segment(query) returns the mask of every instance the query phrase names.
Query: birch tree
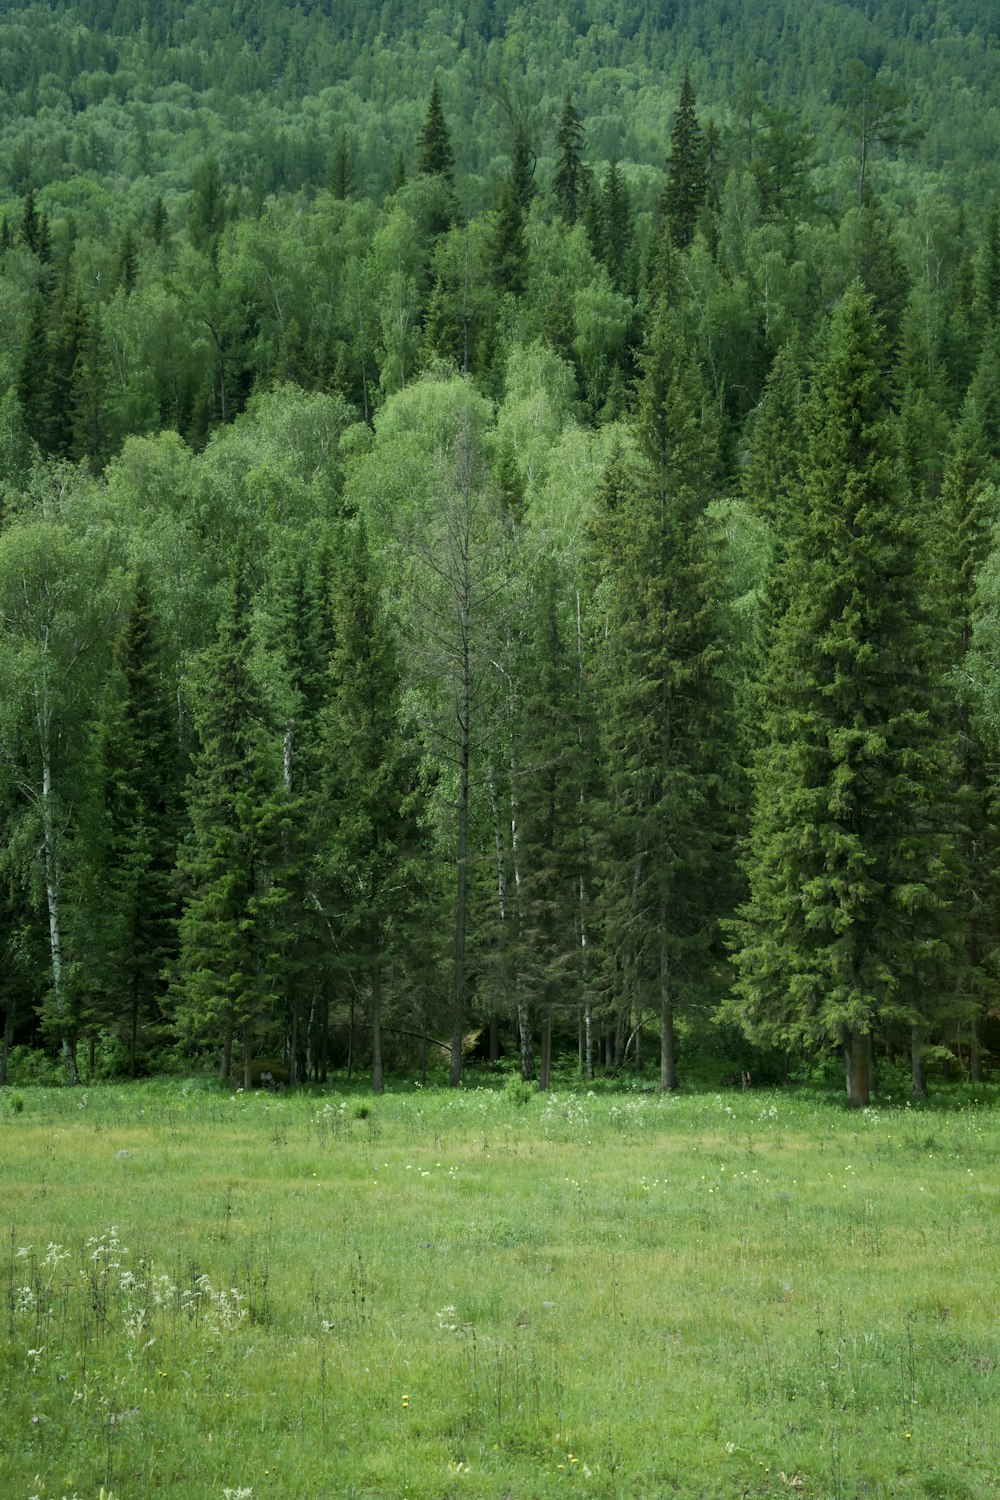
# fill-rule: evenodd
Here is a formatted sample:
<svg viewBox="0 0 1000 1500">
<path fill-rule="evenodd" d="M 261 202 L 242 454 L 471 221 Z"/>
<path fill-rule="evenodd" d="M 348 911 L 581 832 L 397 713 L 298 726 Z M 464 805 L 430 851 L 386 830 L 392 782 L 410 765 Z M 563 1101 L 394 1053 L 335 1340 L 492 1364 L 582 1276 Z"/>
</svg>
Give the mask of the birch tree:
<svg viewBox="0 0 1000 1500">
<path fill-rule="evenodd" d="M 9 839 L 5 855 L 23 877 L 40 883 L 47 921 L 50 988 L 44 1007 L 46 1020 L 58 1036 L 68 1083 L 77 1082 L 74 1003 L 67 979 L 64 896 L 67 867 L 73 857 L 74 812 L 83 768 L 86 727 L 98 695 L 117 603 L 105 542 L 96 531 L 86 532 L 53 506 L 54 515 L 30 514 L 0 534 L 0 752 L 7 789 Z M 74 481 L 56 480 L 56 491 Z"/>
</svg>

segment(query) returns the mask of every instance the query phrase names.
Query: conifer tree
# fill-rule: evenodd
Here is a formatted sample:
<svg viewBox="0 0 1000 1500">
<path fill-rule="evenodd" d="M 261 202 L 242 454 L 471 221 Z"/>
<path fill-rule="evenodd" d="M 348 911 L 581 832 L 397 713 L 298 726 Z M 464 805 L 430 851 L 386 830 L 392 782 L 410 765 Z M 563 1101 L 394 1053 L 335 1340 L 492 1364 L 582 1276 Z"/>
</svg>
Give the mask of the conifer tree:
<svg viewBox="0 0 1000 1500">
<path fill-rule="evenodd" d="M 615 289 L 627 295 L 634 295 L 636 278 L 635 234 L 631 200 L 625 179 L 617 163 L 611 163 L 603 185 L 602 202 L 604 261 Z"/>
<path fill-rule="evenodd" d="M 333 892 L 335 923 L 346 969 L 367 984 L 370 1005 L 373 1092 L 381 1092 L 384 1085 L 382 1031 L 386 972 L 390 955 L 400 958 L 407 926 L 412 926 L 419 898 L 424 837 L 418 816 L 417 754 L 402 722 L 400 673 L 392 634 L 380 602 L 363 524 L 359 523 L 335 585 L 333 614 L 336 636 L 330 662 L 331 692 L 322 730 L 324 804 L 330 835 L 323 855 Z"/>
<path fill-rule="evenodd" d="M 351 197 L 355 188 L 355 175 L 352 156 L 346 132 L 343 128 L 337 136 L 330 173 L 330 192 L 335 199 L 345 200 Z"/>
<path fill-rule="evenodd" d="M 998 849 L 994 776 L 969 685 L 976 675 L 970 667 L 979 619 L 984 611 L 978 582 L 991 550 L 997 498 L 983 432 L 982 414 L 974 394 L 966 399 L 945 464 L 940 500 L 940 522 L 935 528 L 937 574 L 934 598 L 942 628 L 944 661 L 958 725 L 958 772 L 960 793 L 961 907 L 964 952 L 956 957 L 956 988 L 965 1002 L 957 1011 L 970 1025 L 970 1073 L 974 1082 L 982 1082 L 981 1025 L 993 988 L 990 972 L 1000 932 L 1000 911 L 995 890 Z M 922 1080 L 917 1074 L 914 1085 L 919 1093 Z"/>
<path fill-rule="evenodd" d="M 991 207 L 982 244 L 977 259 L 975 281 L 975 307 L 978 318 L 986 324 L 996 321 L 1000 312 L 1000 203 L 994 200 Z"/>
<path fill-rule="evenodd" d="M 532 147 L 529 131 L 523 120 L 518 118 L 515 128 L 509 178 L 513 195 L 521 210 L 523 216 L 527 216 L 536 193 L 534 178 L 536 163 L 536 155 Z"/>
<path fill-rule="evenodd" d="M 29 186 L 26 193 L 19 230 L 19 238 L 32 253 L 39 254 L 42 247 L 42 232 L 41 217 L 38 212 L 33 187 Z"/>
<path fill-rule="evenodd" d="M 528 250 L 524 227 L 524 215 L 511 182 L 507 179 L 502 190 L 487 246 L 487 275 L 499 293 L 517 296 L 523 294 L 527 285 Z"/>
<path fill-rule="evenodd" d="M 584 169 L 583 157 L 584 130 L 581 118 L 574 104 L 571 93 L 566 93 L 556 139 L 558 157 L 553 184 L 557 208 L 568 224 L 574 224 L 580 216 Z"/>
<path fill-rule="evenodd" d="M 514 932 L 508 956 L 518 994 L 524 998 L 518 1023 L 523 1026 L 531 1008 L 541 1012 L 543 1027 L 539 1087 L 549 1087 L 553 1017 L 578 1001 L 580 973 L 580 881 L 584 874 L 583 837 L 580 802 L 583 791 L 577 652 L 570 643 L 557 563 L 552 557 L 541 558 L 534 571 L 513 734 L 511 803 L 517 837 L 515 889 L 512 894 Z"/>
<path fill-rule="evenodd" d="M 789 606 L 777 630 L 766 677 L 765 740 L 754 769 L 754 815 L 746 862 L 751 893 L 736 925 L 738 1016 L 750 1036 L 783 1044 L 841 1042 L 845 1049 L 850 1104 L 863 1107 L 870 1098 L 867 1036 L 882 1022 L 920 1022 L 946 983 L 952 938 L 954 760 L 952 743 L 943 728 L 939 680 L 928 636 L 927 602 L 917 561 L 917 525 L 902 500 L 897 459 L 882 392 L 880 330 L 863 289 L 855 282 L 834 315 L 813 382 L 807 421 L 809 444 L 804 482 L 807 513 L 788 562 Z"/>
<path fill-rule="evenodd" d="M 116 280 L 128 297 L 134 290 L 138 274 L 138 252 L 132 225 L 127 225 L 120 242 L 116 270 Z"/>
<path fill-rule="evenodd" d="M 603 666 L 609 802 L 604 855 L 605 955 L 634 991 L 635 1003 L 660 1015 L 660 1087 L 678 1087 L 674 1015 L 698 998 L 705 1001 L 719 984 L 719 918 L 725 910 L 732 863 L 724 746 L 729 742 L 730 695 L 721 673 L 714 570 L 703 523 L 716 457 L 711 430 L 703 422 L 704 393 L 677 319 L 661 308 L 644 356 L 637 417 L 643 464 L 633 477 L 606 487 L 596 538 L 603 561 L 608 637 Z"/>
<path fill-rule="evenodd" d="M 671 151 L 667 166 L 667 180 L 661 199 L 661 212 L 669 228 L 674 246 L 679 250 L 686 250 L 693 240 L 700 212 L 706 197 L 708 183 L 704 141 L 695 110 L 695 97 L 688 73 L 685 69 L 679 102 L 674 117 L 671 135 Z"/>
<path fill-rule="evenodd" d="M 106 696 L 99 734 L 104 800 L 104 834 L 99 887 L 107 905 L 91 919 L 101 928 L 103 984 L 108 1016 L 126 1038 L 129 1074 L 135 1077 L 141 1024 L 159 1016 L 165 997 L 162 975 L 176 951 L 176 909 L 174 871 L 180 810 L 176 725 L 172 688 L 165 672 L 162 643 L 146 578 L 138 575 L 124 627 L 116 645 L 114 681 Z"/>
<path fill-rule="evenodd" d="M 188 1035 L 221 1043 L 223 1072 L 228 1075 L 234 1032 L 242 1031 L 244 1087 L 250 1087 L 255 1032 L 275 1016 L 282 992 L 280 956 L 285 938 L 279 918 L 287 898 L 279 879 L 287 801 L 280 777 L 280 752 L 252 666 L 249 578 L 246 562 L 239 559 L 214 644 L 203 653 L 195 715 L 198 741 L 189 793 L 190 830 L 178 860 L 186 892 L 179 924 L 179 958 L 175 989 L 179 1022 Z"/>
<path fill-rule="evenodd" d="M 167 212 L 162 197 L 158 195 L 154 202 L 150 219 L 150 237 L 155 245 L 162 246 L 167 240 L 169 229 L 169 224 Z"/>
<path fill-rule="evenodd" d="M 454 173 L 454 155 L 448 130 L 445 120 L 437 78 L 433 82 L 424 123 L 417 141 L 418 155 L 418 170 L 424 175 L 441 175 L 452 184 Z"/>
<path fill-rule="evenodd" d="M 44 301 L 39 294 L 32 300 L 17 376 L 17 396 L 27 431 L 42 452 L 47 454 L 53 451 L 55 419 L 54 406 L 54 379 L 49 338 L 48 318 Z"/>
</svg>

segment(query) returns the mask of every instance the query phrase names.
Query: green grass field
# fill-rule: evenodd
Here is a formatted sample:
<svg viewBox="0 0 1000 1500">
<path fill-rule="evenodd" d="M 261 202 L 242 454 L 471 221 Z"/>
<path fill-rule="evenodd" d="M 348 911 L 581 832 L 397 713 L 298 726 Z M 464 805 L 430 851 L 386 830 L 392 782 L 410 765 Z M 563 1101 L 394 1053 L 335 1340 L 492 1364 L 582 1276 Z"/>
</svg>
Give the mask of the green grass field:
<svg viewBox="0 0 1000 1500">
<path fill-rule="evenodd" d="M 832 1101 L 799 1092 L 662 1096 L 564 1091 L 518 1104 L 515 1089 L 403 1090 L 383 1096 L 226 1094 L 194 1082 L 0 1094 L 0 1161 L 5 1335 L 1 1345 L 0 1494 L 1 1500 L 183 1497 L 508 1497 L 857 1497 L 978 1497 L 1000 1495 L 1000 1096 L 988 1089 L 919 1111 L 890 1106 L 852 1115 Z"/>
</svg>

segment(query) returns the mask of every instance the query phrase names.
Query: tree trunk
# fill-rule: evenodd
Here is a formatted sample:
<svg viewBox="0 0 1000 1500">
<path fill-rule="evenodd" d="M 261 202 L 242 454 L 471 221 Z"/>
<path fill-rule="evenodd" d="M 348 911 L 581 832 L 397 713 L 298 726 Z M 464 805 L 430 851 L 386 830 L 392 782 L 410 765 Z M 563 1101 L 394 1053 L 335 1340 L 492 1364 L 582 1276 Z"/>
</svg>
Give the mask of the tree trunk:
<svg viewBox="0 0 1000 1500">
<path fill-rule="evenodd" d="M 494 1063 L 500 1060 L 500 1046 L 499 1023 L 497 1016 L 493 1015 L 489 1018 L 489 1062 Z"/>
<path fill-rule="evenodd" d="M 922 1055 L 923 1036 L 921 1027 L 915 1024 L 911 1028 L 910 1038 L 912 1091 L 914 1098 L 927 1099 L 927 1084 Z"/>
<path fill-rule="evenodd" d="M 462 657 L 459 720 L 459 775 L 457 868 L 453 971 L 453 1002 L 449 1086 L 456 1087 L 461 1083 L 463 1062 L 463 1043 L 465 1012 L 469 836 L 469 809 L 470 787 L 472 667 L 471 654 L 469 599 L 470 590 L 467 585 L 464 593 L 461 616 L 462 626 Z"/>
<path fill-rule="evenodd" d="M 252 1089 L 253 1081 L 252 1072 L 253 1050 L 253 1032 L 251 1023 L 248 1019 L 243 1028 L 243 1088 L 247 1093 Z"/>
<path fill-rule="evenodd" d="M 983 1083 L 983 1074 L 981 1048 L 979 1033 L 979 1018 L 977 1013 L 971 1017 L 970 1028 L 970 1081 L 975 1084 Z"/>
<path fill-rule="evenodd" d="M 660 1088 L 665 1091 L 678 1089 L 673 1008 L 673 996 L 670 983 L 669 962 L 665 944 L 661 948 L 660 973 Z M 664 913 L 664 932 L 666 929 L 666 914 Z"/>
<path fill-rule="evenodd" d="M 868 1062 L 869 1048 L 869 1034 L 864 1032 L 856 1024 L 850 1032 L 848 1054 L 849 1073 L 848 1078 L 848 1100 L 850 1108 L 867 1108 L 870 1103 L 870 1078 Z"/>
<path fill-rule="evenodd" d="M 13 998 L 8 1003 L 6 1012 L 2 1045 L 2 1051 L 0 1051 L 0 1087 L 5 1087 L 7 1083 L 8 1063 L 10 1050 L 13 1042 L 15 1010 Z"/>
<path fill-rule="evenodd" d="M 60 918 L 61 885 L 54 814 L 47 718 L 44 713 L 40 717 L 39 727 L 42 759 L 42 803 L 45 871 L 53 996 L 61 1035 L 61 1045 L 67 1080 L 70 1085 L 75 1085 L 78 1080 L 75 1050 L 75 1042 L 67 1013 L 62 962 L 61 931 Z"/>
<path fill-rule="evenodd" d="M 220 1079 L 225 1081 L 231 1077 L 232 1065 L 233 1027 L 231 1016 L 227 1014 L 224 1021 L 224 1025 L 220 1066 Z"/>
<path fill-rule="evenodd" d="M 137 1075 L 137 1048 L 139 1005 L 139 982 L 137 974 L 133 979 L 131 990 L 128 1065 L 129 1077 L 134 1080 Z"/>
<path fill-rule="evenodd" d="M 644 1065 L 643 1044 L 643 1016 L 641 1007 L 638 1007 L 636 1016 L 634 1058 L 634 1070 L 637 1075 L 642 1073 Z"/>
<path fill-rule="evenodd" d="M 301 1081 L 299 1069 L 298 1047 L 299 1031 L 299 1018 L 298 987 L 293 981 L 285 988 L 289 998 L 290 1029 L 288 1039 L 288 1056 L 289 1078 L 290 1084 L 294 1085 Z"/>
<path fill-rule="evenodd" d="M 542 1026 L 541 1061 L 539 1076 L 539 1091 L 548 1091 L 551 1083 L 552 1036 L 552 1020 L 551 1011 L 547 1009 Z"/>
<path fill-rule="evenodd" d="M 535 1066 L 533 1049 L 532 1026 L 530 1006 L 523 992 L 519 991 L 517 1003 L 517 1014 L 520 1052 L 521 1056 L 521 1076 L 524 1081 L 532 1081 L 535 1077 Z"/>
<path fill-rule="evenodd" d="M 588 1080 L 593 1080 L 595 1075 L 594 1056 L 594 1043 L 592 1005 L 588 1000 L 584 1006 L 585 1054 L 585 1067 Z"/>
<path fill-rule="evenodd" d="M 376 956 L 371 968 L 372 1044 L 372 1093 L 379 1094 L 383 1091 L 384 1083 L 382 1051 L 381 1018 L 381 966 Z"/>
</svg>

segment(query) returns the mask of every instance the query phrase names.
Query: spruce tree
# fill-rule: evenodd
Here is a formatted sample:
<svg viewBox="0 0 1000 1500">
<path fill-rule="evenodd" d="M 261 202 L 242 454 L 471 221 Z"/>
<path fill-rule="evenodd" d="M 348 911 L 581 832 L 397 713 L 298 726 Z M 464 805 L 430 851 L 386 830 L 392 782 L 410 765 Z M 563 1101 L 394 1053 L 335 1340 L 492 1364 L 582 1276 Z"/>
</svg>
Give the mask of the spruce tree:
<svg viewBox="0 0 1000 1500">
<path fill-rule="evenodd" d="M 999 850 L 995 802 L 995 776 L 970 686 L 978 677 L 970 663 L 983 604 L 979 592 L 979 578 L 991 551 L 997 499 L 983 433 L 982 413 L 973 394 L 964 403 L 945 464 L 937 523 L 933 534 L 936 571 L 934 599 L 942 629 L 943 656 L 958 729 L 961 873 L 959 908 L 963 914 L 961 963 L 956 955 L 956 987 L 960 994 L 956 1019 L 968 1020 L 970 1032 L 970 1073 L 974 1082 L 982 1082 L 981 1027 L 995 985 L 989 969 L 994 965 L 1000 925 L 995 875 Z"/>
<path fill-rule="evenodd" d="M 367 988 L 370 1006 L 373 1092 L 381 1092 L 384 1084 L 382 1040 L 383 1010 L 389 957 L 401 958 L 418 909 L 425 838 L 419 819 L 418 758 L 402 718 L 401 679 L 394 639 L 380 599 L 363 525 L 359 522 L 333 591 L 336 641 L 330 660 L 331 694 L 323 725 L 324 801 L 330 837 L 324 855 L 333 892 L 335 920 L 346 969 Z"/>
<path fill-rule="evenodd" d="M 553 1020 L 579 999 L 581 952 L 580 929 L 580 882 L 585 872 L 581 803 L 584 783 L 581 762 L 582 744 L 577 652 L 569 637 L 563 582 L 555 559 L 547 556 L 538 561 L 533 575 L 512 738 L 512 823 L 517 836 L 515 882 L 511 901 L 514 930 L 507 955 L 519 1001 L 519 1027 L 523 1028 L 532 1009 L 541 1013 L 543 1027 L 539 1087 L 549 1087 Z"/>
<path fill-rule="evenodd" d="M 671 134 L 671 151 L 667 166 L 667 180 L 661 199 L 661 212 L 669 228 L 673 244 L 679 250 L 687 249 L 692 242 L 701 209 L 706 197 L 708 184 L 704 141 L 695 110 L 695 98 L 689 75 L 686 69 Z"/>
<path fill-rule="evenodd" d="M 581 118 L 575 107 L 571 94 L 567 93 L 564 99 L 562 112 L 556 138 L 558 157 L 553 184 L 557 208 L 568 224 L 574 224 L 580 215 L 584 168 L 583 155 L 584 130 Z"/>
<path fill-rule="evenodd" d="M 454 173 L 454 154 L 444 115 L 439 87 L 436 78 L 433 83 L 423 126 L 417 141 L 418 155 L 418 170 L 424 175 L 441 175 L 452 184 Z"/>
<path fill-rule="evenodd" d="M 221 1043 L 223 1071 L 228 1074 L 234 1033 L 242 1031 L 244 1087 L 250 1087 L 255 1034 L 277 1016 L 283 991 L 281 957 L 285 936 L 280 918 L 287 898 L 279 879 L 283 855 L 282 832 L 289 812 L 280 774 L 280 752 L 260 686 L 253 671 L 248 565 L 240 558 L 214 643 L 201 659 L 195 717 L 198 740 L 188 799 L 190 830 L 178 860 L 186 894 L 179 924 L 179 958 L 175 989 L 181 1029 L 197 1039 Z"/>
<path fill-rule="evenodd" d="M 711 431 L 703 422 L 704 392 L 677 319 L 661 307 L 644 355 L 637 420 L 643 460 L 637 472 L 606 485 L 596 535 L 609 640 L 602 656 L 609 798 L 603 857 L 606 961 L 631 990 L 638 1009 L 651 1008 L 660 1020 L 660 1084 L 665 1090 L 678 1087 L 674 1015 L 712 996 L 719 984 L 719 917 L 725 912 L 732 865 L 726 758 L 730 735 L 730 692 L 722 676 L 715 571 L 703 521 L 717 455 Z"/>
<path fill-rule="evenodd" d="M 176 951 L 176 900 L 174 874 L 180 809 L 177 744 L 173 689 L 165 671 L 163 647 L 147 581 L 141 574 L 136 579 L 125 625 L 116 646 L 114 680 L 106 695 L 99 735 L 105 830 L 100 887 L 107 903 L 98 917 L 104 934 L 102 962 L 108 1016 L 126 1040 L 129 1074 L 135 1077 L 142 1024 L 159 1018 L 165 996 L 162 974 Z"/>
<path fill-rule="evenodd" d="M 507 180 L 504 185 L 492 225 L 486 250 L 487 260 L 486 268 L 489 279 L 500 294 L 522 295 L 527 285 L 528 248 L 524 229 L 524 215 L 511 182 Z"/>
<path fill-rule="evenodd" d="M 355 188 L 355 175 L 352 157 L 346 131 L 342 129 L 337 135 L 330 173 L 329 186 L 332 197 L 339 200 L 345 200 L 351 197 Z"/>
<path fill-rule="evenodd" d="M 737 1013 L 749 1036 L 779 1044 L 841 1042 L 845 1049 L 850 1104 L 863 1107 L 869 1100 L 868 1036 L 883 1022 L 920 1023 L 946 981 L 952 950 L 951 899 L 956 861 L 953 837 L 954 748 L 943 726 L 941 698 L 917 553 L 919 529 L 901 491 L 898 462 L 883 396 L 881 330 L 862 288 L 855 282 L 831 320 L 807 410 L 808 452 L 804 477 L 806 516 L 791 549 L 786 586 L 790 604 L 778 627 L 766 674 L 764 742 L 754 768 L 754 811 L 746 865 L 751 892 L 736 924 Z"/>
<path fill-rule="evenodd" d="M 627 295 L 634 295 L 636 287 L 636 256 L 634 223 L 631 200 L 625 179 L 617 163 L 612 163 L 605 178 L 602 191 L 602 204 L 604 261 L 614 288 Z"/>
<path fill-rule="evenodd" d="M 537 157 L 531 145 L 530 134 L 523 120 L 518 120 L 515 127 L 510 172 L 509 176 L 513 195 L 520 208 L 523 215 L 527 216 L 536 193 L 534 178 Z"/>
<path fill-rule="evenodd" d="M 52 453 L 55 441 L 55 384 L 47 314 L 44 300 L 37 294 L 31 304 L 17 376 L 17 397 L 28 433 L 44 454 Z"/>
</svg>

